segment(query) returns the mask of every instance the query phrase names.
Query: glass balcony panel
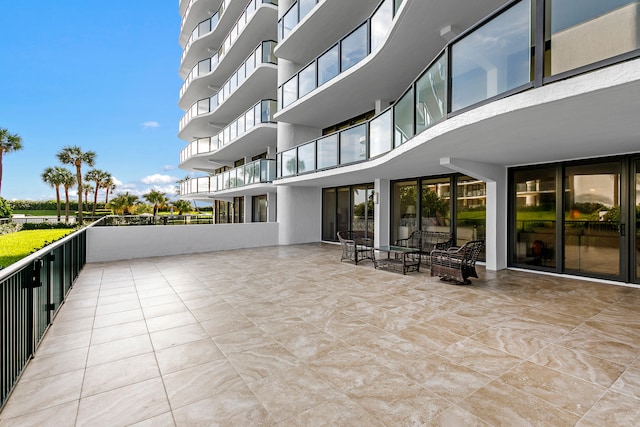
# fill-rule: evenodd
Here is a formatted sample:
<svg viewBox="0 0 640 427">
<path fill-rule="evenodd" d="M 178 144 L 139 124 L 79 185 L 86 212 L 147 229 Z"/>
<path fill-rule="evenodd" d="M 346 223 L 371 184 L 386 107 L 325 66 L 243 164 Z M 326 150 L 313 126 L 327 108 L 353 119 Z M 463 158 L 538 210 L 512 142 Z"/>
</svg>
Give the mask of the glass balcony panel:
<svg viewBox="0 0 640 427">
<path fill-rule="evenodd" d="M 525 0 L 518 3 L 468 35 L 452 46 L 452 111 L 456 111 L 518 87 L 531 81 L 531 11 L 530 0 Z"/>
<path fill-rule="evenodd" d="M 335 45 L 334 47 L 318 58 L 317 62 L 318 66 L 318 86 L 322 85 L 333 78 L 338 75 L 339 71 L 339 45 Z"/>
<path fill-rule="evenodd" d="M 582 0 L 551 0 L 546 2 L 546 15 L 549 20 L 546 26 L 546 41 L 550 43 L 550 50 L 545 53 L 545 76 L 554 75 L 632 51 L 640 48 L 640 2 L 636 0 L 612 0 L 604 1 Z"/>
<path fill-rule="evenodd" d="M 298 147 L 298 173 L 308 172 L 315 170 L 315 141 Z"/>
<path fill-rule="evenodd" d="M 246 126 L 245 117 L 244 115 L 240 117 L 239 118 L 237 122 L 238 122 L 238 134 L 240 135 L 245 132 L 249 128 Z"/>
<path fill-rule="evenodd" d="M 267 123 L 275 123 L 275 120 L 273 118 L 274 115 L 277 111 L 277 101 L 273 100 L 269 100 L 265 102 L 263 102 L 263 105 L 266 104 L 266 107 L 263 106 L 265 113 L 266 111 L 266 116 L 262 117 L 263 122 Z"/>
<path fill-rule="evenodd" d="M 299 0 L 299 21 L 301 21 L 313 8 L 317 3 L 318 0 Z"/>
<path fill-rule="evenodd" d="M 300 98 L 304 96 L 316 88 L 316 74 L 315 61 L 299 72 L 298 78 L 299 80 L 299 96 Z"/>
<path fill-rule="evenodd" d="M 317 169 L 321 169 L 338 166 L 338 134 L 333 134 L 317 140 Z"/>
<path fill-rule="evenodd" d="M 372 158 L 389 151 L 392 149 L 392 111 L 388 109 L 388 111 L 378 116 L 369 123 L 369 157 Z"/>
<path fill-rule="evenodd" d="M 299 22 L 298 17 L 298 9 L 296 4 L 284 15 L 282 22 L 283 22 L 283 30 L 282 37 L 285 38 L 293 29 L 297 24 Z"/>
<path fill-rule="evenodd" d="M 224 141 L 225 144 L 228 144 L 231 140 L 231 131 L 230 127 L 226 127 L 223 131 Z"/>
<path fill-rule="evenodd" d="M 297 149 L 295 148 L 286 151 L 282 153 L 282 166 L 283 164 L 282 172 L 282 176 L 286 177 L 294 175 L 297 173 L 297 154 L 296 156 Z"/>
<path fill-rule="evenodd" d="M 207 59 L 203 60 L 198 63 L 197 71 L 197 75 L 200 76 L 209 73 L 211 70 L 211 59 Z"/>
<path fill-rule="evenodd" d="M 371 51 L 373 51 L 379 47 L 385 40 L 391 28 L 391 24 L 393 17 L 393 0 L 385 0 L 376 11 L 371 18 Z"/>
<path fill-rule="evenodd" d="M 211 31 L 211 20 L 207 20 L 202 22 L 198 25 L 198 36 L 200 37 L 206 34 Z"/>
<path fill-rule="evenodd" d="M 245 127 L 246 130 L 249 130 L 254 127 L 255 123 L 255 115 L 253 107 L 252 109 L 247 112 L 244 117 Z"/>
<path fill-rule="evenodd" d="M 254 122 L 257 124 L 261 122 L 262 122 L 262 110 L 264 107 L 264 101 L 261 101 L 263 102 L 257 104 L 253 109 Z"/>
<path fill-rule="evenodd" d="M 217 178 L 216 181 L 217 181 L 216 188 L 219 191 L 224 189 L 225 188 L 224 186 L 225 174 L 220 174 L 215 177 Z"/>
<path fill-rule="evenodd" d="M 278 59 L 274 52 L 277 43 L 271 41 L 267 41 L 262 43 L 262 54 L 263 58 L 262 59 L 263 63 L 267 63 L 278 64 Z"/>
<path fill-rule="evenodd" d="M 247 16 L 251 16 L 255 11 L 256 9 L 256 5 L 254 1 L 251 1 L 248 5 L 246 10 L 247 12 Z"/>
<path fill-rule="evenodd" d="M 210 109 L 210 103 L 208 97 L 207 99 L 199 100 L 197 104 L 197 115 L 200 115 L 209 113 Z"/>
<path fill-rule="evenodd" d="M 414 102 L 414 93 L 412 87 L 394 106 L 394 148 L 401 145 L 414 136 L 414 129 L 413 125 L 414 119 L 414 110 L 413 106 Z"/>
<path fill-rule="evenodd" d="M 363 124 L 340 132 L 340 164 L 346 164 L 361 161 L 366 159 L 366 148 L 367 144 L 366 137 L 366 124 Z"/>
<path fill-rule="evenodd" d="M 230 141 L 236 139 L 237 135 L 237 122 L 233 122 L 228 128 L 230 129 Z"/>
<path fill-rule="evenodd" d="M 297 76 L 295 76 L 287 82 L 282 86 L 282 106 L 285 107 L 297 100 Z"/>
<path fill-rule="evenodd" d="M 395 15 L 399 9 L 403 2 L 403 0 L 394 0 L 394 17 Z"/>
<path fill-rule="evenodd" d="M 197 140 L 197 152 L 198 154 L 205 153 L 209 152 L 211 148 L 210 139 L 208 138 L 202 138 Z"/>
<path fill-rule="evenodd" d="M 252 53 L 248 58 L 245 64 L 246 74 L 248 76 L 252 73 L 255 68 L 255 53 Z"/>
<path fill-rule="evenodd" d="M 367 24 L 365 23 L 346 37 L 340 42 L 341 46 L 341 71 L 343 72 L 359 62 L 366 57 L 368 53 L 367 38 Z"/>
<path fill-rule="evenodd" d="M 443 54 L 416 82 L 416 133 L 419 133 L 441 120 L 446 116 L 446 58 Z"/>
</svg>

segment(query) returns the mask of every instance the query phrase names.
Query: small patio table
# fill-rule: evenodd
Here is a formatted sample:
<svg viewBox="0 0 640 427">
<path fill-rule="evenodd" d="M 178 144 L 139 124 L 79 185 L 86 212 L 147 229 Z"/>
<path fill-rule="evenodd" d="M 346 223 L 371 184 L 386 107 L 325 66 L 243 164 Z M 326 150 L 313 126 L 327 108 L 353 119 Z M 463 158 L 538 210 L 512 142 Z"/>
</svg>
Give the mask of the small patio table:
<svg viewBox="0 0 640 427">
<path fill-rule="evenodd" d="M 386 257 L 382 256 L 378 256 L 374 257 L 374 264 L 375 268 L 386 268 L 401 272 L 404 274 L 411 271 L 419 272 L 420 262 L 420 248 L 410 248 L 399 246 L 381 246 L 373 249 L 374 251 L 382 254 L 386 253 Z"/>
</svg>

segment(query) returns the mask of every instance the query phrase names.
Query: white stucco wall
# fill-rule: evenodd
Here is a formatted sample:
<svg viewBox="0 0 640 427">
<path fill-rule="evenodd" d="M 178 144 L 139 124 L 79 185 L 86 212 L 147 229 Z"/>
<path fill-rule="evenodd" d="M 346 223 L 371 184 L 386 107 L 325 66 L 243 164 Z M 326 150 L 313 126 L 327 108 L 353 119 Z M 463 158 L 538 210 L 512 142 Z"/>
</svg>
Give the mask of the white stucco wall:
<svg viewBox="0 0 640 427">
<path fill-rule="evenodd" d="M 87 262 L 98 262 L 206 252 L 243 248 L 271 246 L 278 245 L 278 235 L 279 225 L 275 223 L 247 223 L 245 224 L 186 225 L 162 226 L 134 226 L 92 227 L 87 230 Z"/>
<path fill-rule="evenodd" d="M 302 243 L 317 242 L 321 240 L 322 216 L 322 189 L 317 187 L 278 187 L 278 223 L 283 224 L 279 231 L 279 243 L 285 245 Z"/>
</svg>

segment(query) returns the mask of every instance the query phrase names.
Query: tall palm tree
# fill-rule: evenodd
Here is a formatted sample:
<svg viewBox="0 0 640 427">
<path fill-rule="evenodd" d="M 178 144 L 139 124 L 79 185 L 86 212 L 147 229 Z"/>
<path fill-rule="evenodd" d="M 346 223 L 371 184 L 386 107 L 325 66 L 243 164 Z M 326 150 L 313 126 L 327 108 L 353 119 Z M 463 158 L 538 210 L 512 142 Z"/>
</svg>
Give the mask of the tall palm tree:
<svg viewBox="0 0 640 427">
<path fill-rule="evenodd" d="M 104 185 L 105 191 L 106 189 L 105 196 L 105 207 L 108 203 L 109 199 L 109 192 L 111 191 L 115 191 L 116 187 L 115 181 L 113 177 L 109 175 L 109 178 L 105 181 Z"/>
<path fill-rule="evenodd" d="M 138 196 L 132 195 L 127 192 L 123 194 L 119 194 L 115 197 L 109 202 L 110 207 L 117 213 L 121 213 L 124 215 L 130 215 L 134 210 L 136 205 L 139 201 Z"/>
<path fill-rule="evenodd" d="M 64 188 L 65 194 L 65 222 L 68 223 L 69 221 L 69 202 L 70 204 L 69 195 L 69 189 L 75 186 L 76 182 L 76 178 L 72 172 L 66 169 L 63 169 L 64 172 L 61 173 L 62 177 L 62 184 Z"/>
<path fill-rule="evenodd" d="M 190 211 L 192 208 L 191 202 L 187 200 L 177 200 L 172 203 L 172 204 L 178 211 L 178 215 L 182 215 L 185 211 Z"/>
<path fill-rule="evenodd" d="M 86 173 L 85 178 L 86 181 L 92 181 L 95 183 L 94 190 L 94 201 L 92 209 L 92 215 L 95 215 L 96 208 L 98 195 L 99 190 L 104 187 L 104 183 L 110 175 L 106 172 L 102 170 L 98 169 L 92 169 Z"/>
<path fill-rule="evenodd" d="M 168 200 L 165 193 L 156 190 L 152 190 L 148 193 L 143 195 L 143 198 L 148 202 L 153 204 L 153 216 L 157 215 L 159 206 L 162 206 L 166 204 Z"/>
<path fill-rule="evenodd" d="M 88 196 L 90 192 L 91 194 L 94 190 L 93 186 L 90 184 L 83 184 L 82 187 L 82 193 L 84 196 L 84 207 L 80 205 L 79 209 L 82 209 L 88 211 Z"/>
<path fill-rule="evenodd" d="M 55 188 L 56 194 L 56 209 L 58 222 L 60 222 L 61 217 L 60 198 L 60 186 L 64 183 L 63 171 L 67 171 L 62 167 L 57 166 L 55 167 L 48 167 L 42 172 L 41 177 L 44 182 L 53 188 Z"/>
<path fill-rule="evenodd" d="M 82 165 L 85 164 L 92 167 L 95 163 L 96 153 L 92 151 L 88 151 L 84 152 L 79 146 L 67 146 L 57 153 L 57 157 L 61 163 L 71 165 L 76 168 L 76 178 L 78 189 L 82 188 Z M 82 194 L 79 190 L 78 195 L 78 222 L 81 226 L 83 221 L 82 216 Z"/>
<path fill-rule="evenodd" d="M 22 138 L 17 134 L 12 134 L 6 129 L 0 127 L 0 192 L 1 194 L 1 189 L 3 169 L 3 154 L 20 150 L 23 148 L 22 143 Z"/>
</svg>

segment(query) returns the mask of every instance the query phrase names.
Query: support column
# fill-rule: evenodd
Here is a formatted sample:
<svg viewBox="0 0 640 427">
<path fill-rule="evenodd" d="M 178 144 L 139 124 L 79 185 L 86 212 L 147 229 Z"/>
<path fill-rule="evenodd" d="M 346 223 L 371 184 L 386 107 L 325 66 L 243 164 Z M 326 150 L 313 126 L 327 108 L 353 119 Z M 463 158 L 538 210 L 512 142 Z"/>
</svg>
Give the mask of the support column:
<svg viewBox="0 0 640 427">
<path fill-rule="evenodd" d="M 374 244 L 377 248 L 382 245 L 388 245 L 390 237 L 390 182 L 386 179 L 374 179 L 374 213 L 375 217 L 374 230 Z"/>
<path fill-rule="evenodd" d="M 485 181 L 486 185 L 486 238 L 485 242 L 486 248 L 486 266 L 488 270 L 498 270 L 506 268 L 507 264 L 507 180 L 508 180 L 506 167 L 498 165 L 453 158 L 440 158 L 440 164 L 460 173 Z"/>
</svg>

